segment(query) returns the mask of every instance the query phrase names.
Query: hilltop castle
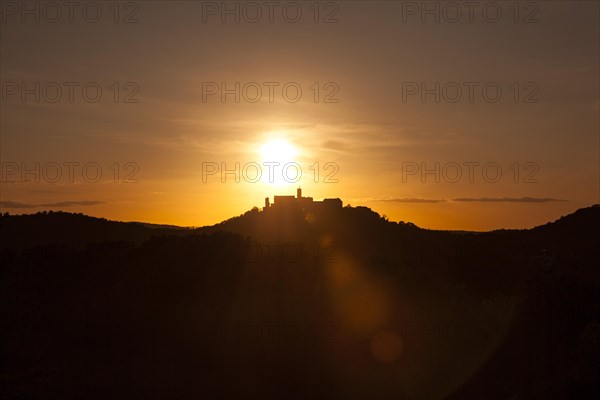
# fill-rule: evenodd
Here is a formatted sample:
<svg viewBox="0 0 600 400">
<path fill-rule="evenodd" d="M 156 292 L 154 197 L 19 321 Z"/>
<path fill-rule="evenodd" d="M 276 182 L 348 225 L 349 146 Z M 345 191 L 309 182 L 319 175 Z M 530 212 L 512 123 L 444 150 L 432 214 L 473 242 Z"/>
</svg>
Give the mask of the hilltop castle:
<svg viewBox="0 0 600 400">
<path fill-rule="evenodd" d="M 264 209 L 273 208 L 278 208 L 296 206 L 303 208 L 318 207 L 322 207 L 341 208 L 343 204 L 342 200 L 338 198 L 326 198 L 321 201 L 314 201 L 312 197 L 302 197 L 302 189 L 298 187 L 296 198 L 292 195 L 275 195 L 273 204 L 270 203 L 269 197 L 265 197 L 265 204 Z"/>
</svg>

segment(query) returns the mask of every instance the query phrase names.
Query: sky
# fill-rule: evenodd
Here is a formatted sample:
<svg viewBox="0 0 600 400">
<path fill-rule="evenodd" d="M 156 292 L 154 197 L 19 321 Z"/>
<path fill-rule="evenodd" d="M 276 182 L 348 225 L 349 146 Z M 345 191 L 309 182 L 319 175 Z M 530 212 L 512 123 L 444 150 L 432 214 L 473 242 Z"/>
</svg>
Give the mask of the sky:
<svg viewBox="0 0 600 400">
<path fill-rule="evenodd" d="M 600 201 L 599 3 L 594 1 L 487 2 L 416 2 L 389 1 L 210 2 L 190 1 L 88 2 L 4 2 L 0 8 L 0 162 L 0 211 L 15 214 L 51 210 L 77 212 L 109 219 L 189 226 L 211 225 L 263 205 L 266 196 L 295 193 L 298 186 L 315 199 L 338 197 L 351 206 L 366 206 L 394 221 L 407 221 L 429 229 L 478 230 L 534 227 Z"/>
</svg>

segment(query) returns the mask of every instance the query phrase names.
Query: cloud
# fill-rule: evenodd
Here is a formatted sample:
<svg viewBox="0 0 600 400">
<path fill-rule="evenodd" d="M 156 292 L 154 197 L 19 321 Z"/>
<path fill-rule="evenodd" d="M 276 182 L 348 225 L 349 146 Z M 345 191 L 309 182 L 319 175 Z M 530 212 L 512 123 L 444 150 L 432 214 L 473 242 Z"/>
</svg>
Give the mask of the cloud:
<svg viewBox="0 0 600 400">
<path fill-rule="evenodd" d="M 348 151 L 347 147 L 343 142 L 335 140 L 329 140 L 327 141 L 322 143 L 321 147 L 327 149 L 337 151 Z"/>
<path fill-rule="evenodd" d="M 4 208 L 33 208 L 37 207 L 36 205 L 11 201 L 0 201 L 0 206 Z"/>
<path fill-rule="evenodd" d="M 406 198 L 395 198 L 373 199 L 369 201 L 376 202 L 412 203 L 441 203 L 449 201 L 456 202 L 485 202 L 492 203 L 496 202 L 498 203 L 502 202 L 507 203 L 538 203 L 561 202 L 569 201 L 564 199 L 548 198 L 524 197 L 517 198 L 511 197 L 487 197 L 471 198 L 463 197 L 465 198 L 442 199 L 432 199 L 412 197 L 408 197 Z"/>
<path fill-rule="evenodd" d="M 524 203 L 537 203 L 560 202 L 564 202 L 569 201 L 564 199 L 547 198 L 525 197 L 516 198 L 510 197 L 482 197 L 478 198 L 455 198 L 451 201 L 458 202 L 501 202 Z"/>
<path fill-rule="evenodd" d="M 105 202 L 99 201 L 66 201 L 64 202 L 60 202 L 50 203 L 40 204 L 37 206 L 46 207 L 60 207 L 81 206 L 90 206 L 95 205 L 106 204 Z"/>
<path fill-rule="evenodd" d="M 60 207 L 83 206 L 91 206 L 96 205 L 105 204 L 105 202 L 99 201 L 69 201 L 49 203 L 33 204 L 29 203 L 25 203 L 10 201 L 0 201 L 0 207 L 7 208 L 25 208 L 48 207 Z"/>
<path fill-rule="evenodd" d="M 439 203 L 447 201 L 443 199 L 434 199 L 412 198 L 392 198 L 390 199 L 385 199 L 373 200 L 376 202 L 387 202 L 408 203 Z"/>
</svg>

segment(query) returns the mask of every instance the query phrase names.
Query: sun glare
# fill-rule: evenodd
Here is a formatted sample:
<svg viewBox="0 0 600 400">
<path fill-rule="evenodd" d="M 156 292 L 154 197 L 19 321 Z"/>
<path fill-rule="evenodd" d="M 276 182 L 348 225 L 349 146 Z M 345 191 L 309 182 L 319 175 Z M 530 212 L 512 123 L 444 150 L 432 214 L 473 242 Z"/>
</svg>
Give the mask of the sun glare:
<svg viewBox="0 0 600 400">
<path fill-rule="evenodd" d="M 264 161 L 272 161 L 287 162 L 294 161 L 294 157 L 297 155 L 297 151 L 294 146 L 287 142 L 283 140 L 276 140 L 265 143 L 260 150 Z"/>
<path fill-rule="evenodd" d="M 261 181 L 270 186 L 284 187 L 297 184 L 298 169 L 290 166 L 289 162 L 297 165 L 297 159 L 299 152 L 297 148 L 286 140 L 280 139 L 273 139 L 262 144 L 259 150 L 263 163 L 269 163 L 271 167 L 265 167 L 263 172 Z M 267 172 L 267 168 L 272 168 L 273 176 Z"/>
</svg>

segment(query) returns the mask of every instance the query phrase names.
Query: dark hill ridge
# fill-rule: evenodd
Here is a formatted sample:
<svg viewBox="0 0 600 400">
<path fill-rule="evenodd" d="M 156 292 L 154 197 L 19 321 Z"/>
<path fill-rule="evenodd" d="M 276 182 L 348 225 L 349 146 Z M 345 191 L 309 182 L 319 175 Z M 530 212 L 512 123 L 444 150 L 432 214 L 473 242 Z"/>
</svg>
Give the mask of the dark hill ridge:
<svg viewBox="0 0 600 400">
<path fill-rule="evenodd" d="M 411 223 L 388 221 L 367 207 L 346 207 L 338 209 L 315 210 L 308 215 L 300 210 L 293 212 L 266 212 L 255 209 L 215 225 L 195 229 L 168 225 L 161 225 L 138 222 L 121 222 L 60 211 L 45 211 L 32 214 L 0 216 L 0 249 L 9 249 L 16 250 L 43 244 L 62 244 L 76 246 L 83 246 L 88 243 L 107 241 L 126 241 L 140 243 L 154 236 L 169 235 L 183 235 L 193 233 L 209 233 L 221 231 L 233 232 L 255 238 L 282 239 L 301 238 L 317 233 L 324 234 L 334 232 L 341 235 L 353 231 L 367 233 L 379 230 L 388 232 L 392 230 L 417 235 L 424 232 L 442 234 L 476 234 L 468 231 L 446 231 L 424 230 Z M 509 233 L 526 232 L 537 234 L 564 234 L 580 236 L 593 231 L 600 224 L 600 204 L 580 209 L 555 221 L 527 230 L 499 230 L 486 233 L 500 235 Z"/>
<path fill-rule="evenodd" d="M 120 222 L 73 213 L 49 211 L 43 211 L 35 214 L 15 215 L 5 215 L 0 218 L 0 249 L 11 250 L 20 250 L 38 245 L 55 244 L 60 244 L 78 247 L 83 247 L 89 243 L 109 241 L 128 241 L 136 243 L 140 243 L 154 236 L 189 233 L 190 229 L 164 225 L 157 225 L 135 222 Z"/>
<path fill-rule="evenodd" d="M 533 228 L 534 231 L 559 230 L 565 233 L 572 233 L 579 234 L 587 229 L 592 228 L 595 223 L 596 227 L 600 221 L 600 205 L 597 204 L 586 208 L 582 208 L 577 210 L 573 213 L 559 218 L 558 220 Z"/>
</svg>

